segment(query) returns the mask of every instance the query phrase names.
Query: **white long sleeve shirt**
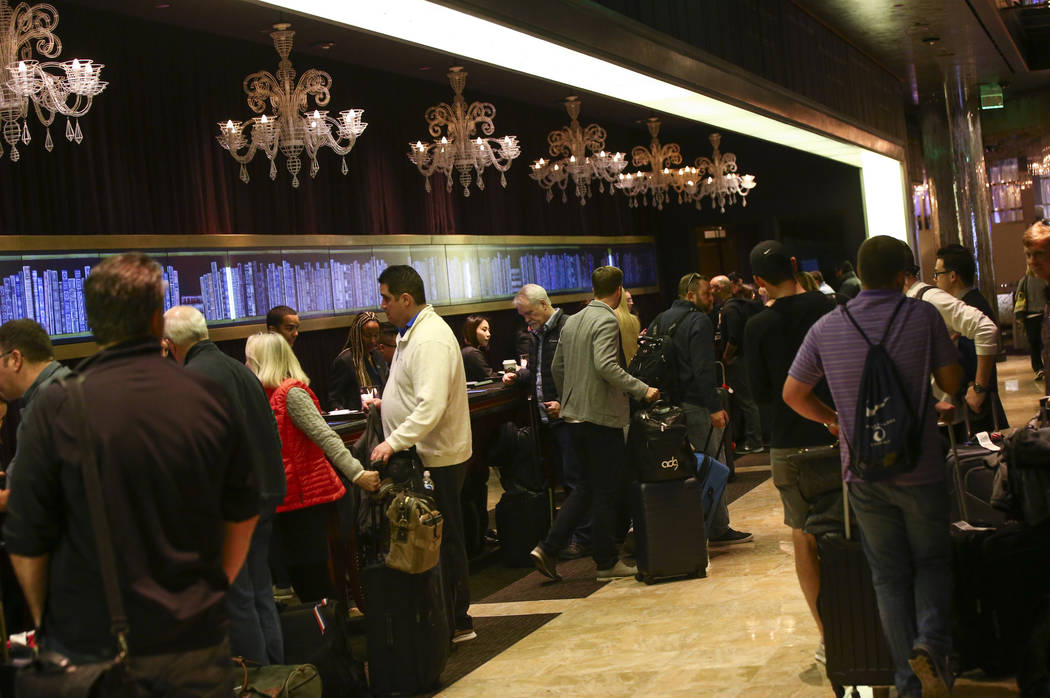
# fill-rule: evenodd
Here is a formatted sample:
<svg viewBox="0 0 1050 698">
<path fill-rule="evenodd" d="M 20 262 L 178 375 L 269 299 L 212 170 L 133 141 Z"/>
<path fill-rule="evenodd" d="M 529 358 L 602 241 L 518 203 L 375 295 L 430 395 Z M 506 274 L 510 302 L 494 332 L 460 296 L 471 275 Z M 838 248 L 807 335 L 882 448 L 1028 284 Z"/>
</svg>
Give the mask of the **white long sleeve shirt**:
<svg viewBox="0 0 1050 698">
<path fill-rule="evenodd" d="M 930 303 L 938 309 L 950 333 L 956 333 L 974 341 L 977 356 L 994 355 L 998 353 L 1000 332 L 995 322 L 978 309 L 969 305 L 952 295 L 932 285 L 922 296 L 922 300 Z M 929 285 L 917 280 L 906 292 L 907 297 L 916 298 L 924 287 Z"/>
<path fill-rule="evenodd" d="M 415 446 L 425 468 L 449 466 L 467 461 L 472 456 L 472 438 L 465 372 L 459 344 L 452 330 L 430 305 L 426 305 L 417 315 L 411 326 L 404 334 L 399 336 L 388 379 L 382 397 L 381 415 L 386 443 L 396 452 Z"/>
</svg>

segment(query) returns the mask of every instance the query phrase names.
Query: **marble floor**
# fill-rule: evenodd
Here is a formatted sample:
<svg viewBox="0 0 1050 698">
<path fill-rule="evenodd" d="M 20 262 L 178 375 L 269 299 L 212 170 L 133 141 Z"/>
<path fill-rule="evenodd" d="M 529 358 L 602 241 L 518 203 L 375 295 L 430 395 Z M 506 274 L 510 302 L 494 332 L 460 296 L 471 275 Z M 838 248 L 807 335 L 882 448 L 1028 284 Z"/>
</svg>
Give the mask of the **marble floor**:
<svg viewBox="0 0 1050 698">
<path fill-rule="evenodd" d="M 833 694 L 821 668 L 812 658 L 820 639 L 796 580 L 789 531 L 783 524 L 780 500 L 770 479 L 729 506 L 734 528 L 753 532 L 756 541 L 713 554 L 707 578 L 647 586 L 631 579 L 613 581 L 586 598 L 473 605 L 470 612 L 476 617 L 555 613 L 559 615 L 440 693 L 444 696 L 530 696 L 545 695 L 614 696 L 825 697 Z M 1012 425 L 1022 424 L 1034 413 L 1043 386 L 1034 382 L 1027 359 L 1015 357 L 999 365 L 1000 387 Z M 1012 681 L 991 682 L 965 677 L 956 684 L 956 697 L 989 698 L 1018 695 Z"/>
</svg>

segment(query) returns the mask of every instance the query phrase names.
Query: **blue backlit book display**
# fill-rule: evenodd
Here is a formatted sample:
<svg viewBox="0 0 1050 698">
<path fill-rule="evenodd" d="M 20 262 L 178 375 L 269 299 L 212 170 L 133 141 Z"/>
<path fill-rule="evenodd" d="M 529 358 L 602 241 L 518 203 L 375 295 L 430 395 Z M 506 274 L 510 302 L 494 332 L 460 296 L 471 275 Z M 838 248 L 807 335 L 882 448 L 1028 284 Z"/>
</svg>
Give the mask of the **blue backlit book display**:
<svg viewBox="0 0 1050 698">
<path fill-rule="evenodd" d="M 161 265 L 166 283 L 165 310 L 175 305 L 191 305 L 202 311 L 210 326 L 259 324 L 272 306 L 287 305 L 297 309 L 302 318 L 332 317 L 380 307 L 377 277 L 388 265 L 411 264 L 423 279 L 428 301 L 438 307 L 509 299 L 526 283 L 539 283 L 552 295 L 588 292 L 592 269 L 603 264 L 615 264 L 625 271 L 625 287 L 651 287 L 657 285 L 655 253 L 651 244 L 572 244 L 568 238 L 564 244 L 454 244 L 270 247 L 266 248 L 144 249 Z M 122 250 L 109 249 L 69 252 L 29 252 L 0 254 L 0 322 L 28 316 L 43 325 L 56 342 L 83 341 L 91 338 L 84 309 L 83 285 L 92 268 L 101 259 Z"/>
</svg>

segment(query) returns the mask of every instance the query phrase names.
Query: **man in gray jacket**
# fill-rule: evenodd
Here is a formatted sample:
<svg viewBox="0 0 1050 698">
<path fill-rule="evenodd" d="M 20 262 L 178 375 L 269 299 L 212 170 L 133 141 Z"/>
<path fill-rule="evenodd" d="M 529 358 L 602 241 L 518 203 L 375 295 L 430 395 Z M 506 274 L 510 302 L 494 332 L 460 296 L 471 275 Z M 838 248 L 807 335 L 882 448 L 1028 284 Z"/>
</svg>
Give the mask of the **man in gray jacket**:
<svg viewBox="0 0 1050 698">
<path fill-rule="evenodd" d="M 651 402 L 659 398 L 659 392 L 625 372 L 619 328 L 613 309 L 618 305 L 622 294 L 622 270 L 604 265 L 592 273 L 594 300 L 581 311 L 566 320 L 551 368 L 561 398 L 561 416 L 567 424 L 580 464 L 583 477 L 564 503 L 547 537 L 531 553 L 537 570 L 553 579 L 560 579 L 556 569 L 556 556 L 589 511 L 592 515 L 592 545 L 598 580 L 635 575 L 636 569 L 619 560 L 613 532 L 615 515 L 626 465 L 626 455 L 623 431 L 629 420 L 629 396 Z"/>
</svg>

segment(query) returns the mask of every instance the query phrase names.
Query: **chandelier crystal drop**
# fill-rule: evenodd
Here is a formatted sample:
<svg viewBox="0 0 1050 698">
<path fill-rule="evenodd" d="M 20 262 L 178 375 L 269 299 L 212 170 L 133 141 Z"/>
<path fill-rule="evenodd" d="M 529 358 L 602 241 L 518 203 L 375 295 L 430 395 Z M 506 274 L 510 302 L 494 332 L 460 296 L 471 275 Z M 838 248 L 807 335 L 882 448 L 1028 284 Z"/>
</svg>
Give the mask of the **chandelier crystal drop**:
<svg viewBox="0 0 1050 698">
<path fill-rule="evenodd" d="M 710 197 L 710 203 L 724 214 L 726 205 L 735 204 L 739 198 L 742 206 L 746 206 L 746 197 L 756 185 L 755 176 L 748 174 L 739 176 L 735 153 L 721 153 L 720 148 L 721 134 L 714 133 L 709 138 L 713 148 L 712 158 L 701 156 L 694 161 L 695 168 L 700 174 L 701 179 L 699 185 L 692 194 L 699 210 L 703 197 Z"/>
<path fill-rule="evenodd" d="M 505 173 L 521 152 L 516 136 L 510 135 L 493 139 L 495 107 L 488 102 L 473 102 L 468 106 L 462 95 L 467 75 L 461 67 L 451 67 L 447 75 L 455 96 L 452 104 L 443 103 L 429 107 L 425 113 L 429 133 L 435 139 L 429 143 L 418 141 L 409 145 L 408 157 L 425 178 L 425 190 L 431 192 L 430 176 L 436 172 L 446 175 L 446 190 L 452 192 L 454 175 L 462 187 L 464 197 L 470 197 L 470 185 L 476 180 L 478 190 L 484 190 L 483 171 L 490 165 L 500 172 L 500 182 L 504 189 L 507 185 Z"/>
<path fill-rule="evenodd" d="M 329 105 L 332 77 L 326 72 L 310 68 L 296 80 L 296 73 L 288 57 L 292 48 L 294 34 L 289 23 L 277 23 L 270 35 L 281 59 L 276 75 L 264 70 L 253 73 L 244 78 L 243 85 L 249 107 L 259 115 L 245 122 L 230 120 L 219 122 L 218 142 L 240 165 L 240 179 L 246 183 L 250 180 L 246 166 L 260 150 L 270 162 L 269 175 L 272 181 L 276 179 L 278 171 L 275 161 L 278 152 L 284 155 L 286 168 L 292 176 L 292 187 L 299 187 L 303 150 L 310 163 L 309 175 L 314 178 L 320 170 L 316 155 L 325 146 L 342 158 L 341 171 L 344 176 L 349 172 L 345 158 L 368 125 L 362 121 L 363 109 L 341 110 L 337 119 L 318 107 Z M 312 96 L 316 107 L 311 112 L 307 104 Z M 273 114 L 265 114 L 268 102 Z"/>
<path fill-rule="evenodd" d="M 564 104 L 571 120 L 570 124 L 548 134 L 550 160 L 539 159 L 532 164 L 529 174 L 546 193 L 547 202 L 553 200 L 553 189 L 556 185 L 562 191 L 562 203 L 567 202 L 567 186 L 570 179 L 574 184 L 579 204 L 584 206 L 593 192 L 592 180 L 597 180 L 599 191 L 604 193 L 609 183 L 608 191 L 611 195 L 614 190 L 612 185 L 618 182 L 618 176 L 627 163 L 624 152 L 610 153 L 605 151 L 607 131 L 597 124 L 590 124 L 585 128 L 581 127 L 578 120 L 581 104 L 577 96 L 567 97 Z"/>
<path fill-rule="evenodd" d="M 0 74 L 0 133 L 8 145 L 10 161 L 16 162 L 22 157 L 17 145 L 29 145 L 31 137 L 27 122 L 30 104 L 46 131 L 44 146 L 50 153 L 54 145 L 50 128 L 58 114 L 66 116 L 65 137 L 78 144 L 84 139 L 78 119 L 89 111 L 94 96 L 102 92 L 108 84 L 99 78 L 103 65 L 88 59 L 74 59 L 61 62 L 33 60 L 34 51 L 42 58 L 55 58 L 61 53 L 62 44 L 55 32 L 59 19 L 57 11 L 52 5 L 20 3 L 12 8 L 7 0 L 0 0 L 0 60 L 5 68 Z M 0 145 L 0 157 L 5 152 Z"/>
<path fill-rule="evenodd" d="M 676 143 L 661 144 L 658 137 L 661 121 L 654 116 L 647 120 L 647 125 L 651 138 L 650 147 L 636 146 L 632 151 L 632 164 L 636 167 L 649 166 L 649 170 L 640 170 L 633 173 L 620 173 L 615 186 L 623 191 L 629 197 L 629 207 L 637 207 L 641 205 L 654 206 L 660 211 L 676 192 L 678 204 L 688 199 L 687 187 L 696 183 L 697 171 L 689 167 L 680 167 L 682 160 L 680 146 Z"/>
</svg>

